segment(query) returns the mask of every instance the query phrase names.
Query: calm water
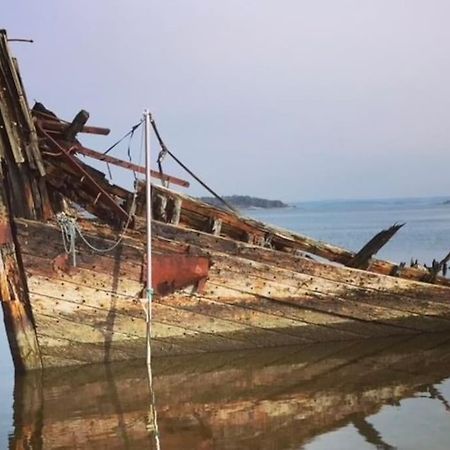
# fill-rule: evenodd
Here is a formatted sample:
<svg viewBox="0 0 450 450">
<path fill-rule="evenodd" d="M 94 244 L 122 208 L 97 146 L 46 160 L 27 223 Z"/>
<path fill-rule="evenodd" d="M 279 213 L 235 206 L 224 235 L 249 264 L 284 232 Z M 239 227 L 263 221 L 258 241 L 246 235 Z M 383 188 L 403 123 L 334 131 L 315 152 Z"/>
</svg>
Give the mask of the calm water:
<svg viewBox="0 0 450 450">
<path fill-rule="evenodd" d="M 450 443 L 450 336 L 433 336 L 381 340 L 369 343 L 351 342 L 294 348 L 161 359 L 154 362 L 155 390 L 162 449 L 305 449 L 309 450 L 350 449 L 449 449 Z M 131 364 L 51 371 L 15 379 L 4 330 L 0 327 L 0 448 L 98 448 L 152 448 L 151 431 L 148 416 L 148 392 L 145 369 L 139 364 Z M 385 258 L 408 262 L 412 257 L 428 263 L 434 258 L 442 258 L 450 249 L 450 205 L 443 205 L 443 199 L 302 203 L 285 210 L 247 211 L 253 216 L 305 234 L 356 250 L 382 229 L 396 222 L 408 223 L 379 255 Z"/>
<path fill-rule="evenodd" d="M 407 223 L 397 234 L 380 252 L 378 256 L 389 260 L 410 262 L 411 258 L 417 259 L 428 264 L 435 258 L 442 259 L 450 250 L 450 204 L 444 204 L 444 198 L 427 198 L 425 199 L 409 199 L 358 201 L 331 201 L 300 203 L 296 204 L 294 208 L 288 208 L 281 210 L 254 210 L 250 212 L 253 217 L 293 230 L 312 237 L 357 251 L 378 232 L 395 223 Z"/>
</svg>

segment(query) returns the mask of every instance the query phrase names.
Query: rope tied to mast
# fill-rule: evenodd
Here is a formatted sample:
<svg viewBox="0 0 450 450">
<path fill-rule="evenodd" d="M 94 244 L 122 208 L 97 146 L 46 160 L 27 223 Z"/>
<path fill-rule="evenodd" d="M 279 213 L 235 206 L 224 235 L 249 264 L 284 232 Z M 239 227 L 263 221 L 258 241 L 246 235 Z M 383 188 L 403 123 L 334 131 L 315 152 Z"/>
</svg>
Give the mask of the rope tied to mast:
<svg viewBox="0 0 450 450">
<path fill-rule="evenodd" d="M 75 268 L 76 264 L 76 236 L 77 232 L 75 220 L 63 212 L 57 214 L 56 218 L 61 230 L 63 246 L 65 251 L 67 255 L 72 255 L 72 263 Z"/>
<path fill-rule="evenodd" d="M 131 140 L 134 134 L 134 133 L 139 126 L 142 125 L 143 121 L 142 119 L 141 121 L 136 124 L 132 126 L 131 130 L 129 131 L 113 144 L 105 151 L 104 150 L 103 155 L 107 155 L 108 153 L 125 139 L 129 136 L 130 136 L 130 140 Z"/>
<path fill-rule="evenodd" d="M 117 239 L 110 247 L 100 248 L 96 246 L 87 239 L 75 218 L 68 215 L 64 212 L 57 213 L 56 220 L 61 230 L 63 244 L 66 254 L 72 255 L 72 262 L 74 267 L 76 267 L 76 239 L 78 235 L 86 246 L 95 252 L 100 253 L 107 253 L 112 251 L 119 246 L 123 239 L 134 215 L 136 207 L 136 200 L 137 194 L 136 191 L 133 195 L 132 201 L 128 215 L 128 218 Z"/>
<path fill-rule="evenodd" d="M 152 127 L 157 138 L 159 144 L 161 148 L 161 151 L 158 157 L 158 164 L 161 175 L 162 173 L 162 168 L 161 164 L 162 160 L 167 154 L 190 175 L 200 184 L 211 194 L 217 199 L 228 209 L 233 212 L 237 214 L 239 212 L 204 182 L 194 173 L 169 150 L 165 144 L 160 134 L 155 121 L 152 116 L 150 118 L 150 123 Z"/>
</svg>

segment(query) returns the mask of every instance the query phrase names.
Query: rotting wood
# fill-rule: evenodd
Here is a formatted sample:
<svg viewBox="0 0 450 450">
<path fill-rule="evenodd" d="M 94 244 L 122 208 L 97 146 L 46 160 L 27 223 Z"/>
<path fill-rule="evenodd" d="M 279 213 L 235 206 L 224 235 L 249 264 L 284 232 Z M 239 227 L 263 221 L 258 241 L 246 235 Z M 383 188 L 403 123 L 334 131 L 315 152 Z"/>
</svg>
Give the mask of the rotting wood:
<svg viewBox="0 0 450 450">
<path fill-rule="evenodd" d="M 440 271 L 446 272 L 447 270 L 447 265 L 450 260 L 450 251 L 442 260 L 431 267 L 430 271 L 431 277 L 430 275 L 430 280 L 431 282 L 435 282 L 438 275 Z M 444 273 L 444 277 L 445 275 L 447 273 Z"/>
<path fill-rule="evenodd" d="M 39 121 L 44 129 L 48 132 L 52 134 L 57 133 L 63 136 L 67 129 L 69 125 L 65 123 L 59 121 L 39 118 Z M 107 135 L 110 133 L 110 129 L 106 128 L 90 126 L 83 126 L 79 132 L 80 133 L 92 134 L 103 135 Z M 33 114 L 39 117 L 41 113 L 38 111 L 31 110 Z"/>
<path fill-rule="evenodd" d="M 211 222 L 211 233 L 215 236 L 220 236 L 222 226 L 222 222 L 221 219 L 212 219 Z"/>
<path fill-rule="evenodd" d="M 26 278 L 16 237 L 13 221 L 14 217 L 23 217 L 31 219 L 47 219 L 49 212 L 48 197 L 45 185 L 39 182 L 41 176 L 45 174 L 37 144 L 36 133 L 29 114 L 29 110 L 18 70 L 18 64 L 10 56 L 5 32 L 0 29 L 0 148 L 2 161 L 0 183 L 0 283 L 1 301 L 9 344 L 16 369 L 20 371 L 41 368 L 42 364 L 40 351 L 35 330 L 35 325 L 27 289 Z"/>
<path fill-rule="evenodd" d="M 107 163 L 131 170 L 138 173 L 143 174 L 145 173 L 145 167 L 129 162 L 124 161 L 118 158 L 113 157 L 109 155 L 105 155 L 96 151 L 80 145 L 75 145 L 72 149 L 77 153 L 79 153 Z M 159 179 L 172 184 L 184 187 L 189 187 L 190 183 L 177 177 L 164 174 L 160 174 L 158 171 L 151 170 L 151 176 L 155 178 Z"/>
<path fill-rule="evenodd" d="M 345 264 L 349 267 L 361 269 L 366 269 L 369 267 L 371 258 L 385 245 L 389 242 L 389 240 L 406 224 L 395 224 L 389 228 L 381 231 L 372 238 L 368 243 L 364 245 L 362 249 L 349 261 Z M 396 274 L 400 276 L 400 273 Z"/>
<path fill-rule="evenodd" d="M 170 212 L 170 223 L 173 225 L 178 225 L 180 220 L 182 201 L 180 198 L 170 198 L 171 211 Z"/>
<path fill-rule="evenodd" d="M 74 140 L 77 134 L 82 130 L 89 118 L 89 114 L 86 110 L 81 110 L 75 117 L 71 123 L 68 126 L 66 130 L 64 130 L 63 137 L 65 140 L 70 142 Z"/>
<path fill-rule="evenodd" d="M 0 284 L 1 300 L 8 339 L 16 370 L 23 371 L 41 368 L 42 363 L 33 319 L 26 287 L 20 272 L 21 268 L 16 256 L 15 245 L 13 243 L 0 246 Z"/>
<path fill-rule="evenodd" d="M 340 322 L 339 329 L 344 330 L 364 332 L 369 336 L 383 336 L 387 334 L 409 333 L 408 329 L 411 323 L 414 319 L 410 317 L 408 326 L 399 328 L 395 325 L 400 319 L 400 323 L 409 315 L 396 310 L 389 312 L 382 304 L 378 305 L 380 308 L 356 304 L 351 299 L 344 304 L 339 299 L 332 300 L 325 302 L 325 297 L 328 298 L 331 292 L 337 290 L 329 283 L 329 289 L 324 292 L 324 296 L 321 300 L 317 293 L 306 302 L 303 300 L 299 303 L 293 298 L 302 294 L 302 291 L 298 291 L 296 284 L 293 292 L 289 287 L 290 282 L 294 288 L 295 280 L 291 279 L 294 274 L 285 270 L 275 271 L 272 265 L 271 267 L 272 276 L 280 277 L 282 273 L 286 273 L 284 283 L 288 284 L 284 287 L 280 282 L 281 279 L 271 286 L 268 279 L 264 279 L 263 271 L 261 273 L 262 277 L 257 281 L 253 278 L 257 272 L 255 272 L 256 266 L 250 262 L 245 266 L 235 264 L 241 260 L 226 255 L 219 257 L 219 255 L 213 254 L 216 265 L 210 275 L 209 292 L 217 281 L 221 284 L 220 291 L 213 294 L 207 294 L 214 303 L 216 309 L 214 314 L 219 315 L 221 309 L 219 306 L 225 299 L 232 298 L 238 299 L 253 298 L 253 302 L 252 307 L 256 314 L 267 314 L 267 302 L 264 307 L 263 298 L 257 296 L 262 294 L 266 300 L 270 302 L 269 297 L 273 299 L 278 293 L 282 293 L 282 297 L 276 299 L 275 303 L 279 302 L 279 307 L 275 304 L 271 311 L 277 310 L 279 314 L 285 307 L 285 303 L 289 304 L 296 310 L 300 304 L 302 309 L 302 314 L 306 314 L 308 309 L 315 311 L 315 314 L 322 313 L 324 320 L 324 324 L 332 324 L 336 317 L 340 317 Z M 380 287 L 380 281 L 407 285 L 409 283 L 400 279 L 392 279 L 358 271 L 356 272 L 350 269 L 346 269 L 348 273 L 357 275 L 361 278 L 365 277 L 373 280 L 373 288 Z M 248 290 L 242 294 L 234 289 L 225 288 L 228 279 L 233 279 L 233 285 L 242 285 L 241 280 L 245 280 L 254 287 L 261 283 L 265 286 L 266 291 L 258 291 L 250 293 Z M 299 333 L 299 336 L 315 336 L 315 339 L 320 339 L 317 327 L 314 335 L 312 329 L 313 327 L 309 326 L 307 327 L 292 327 L 291 331 L 286 330 L 287 333 Z M 419 326 L 420 330 L 431 329 L 437 330 L 440 325 L 439 320 L 431 321 L 425 320 L 415 324 L 412 328 Z M 225 263 L 231 266 L 231 272 L 219 272 L 216 276 L 216 272 L 222 270 L 221 258 L 229 258 Z M 285 254 L 281 252 L 275 252 L 273 250 L 260 248 L 260 253 L 275 254 L 274 259 L 278 253 L 284 255 L 284 257 L 292 257 L 292 255 Z M 239 312 L 239 307 L 232 311 L 236 318 L 240 317 L 240 322 L 245 316 L 245 312 Z M 212 241 L 227 241 L 226 239 L 218 238 L 208 234 L 202 234 Z M 55 239 L 57 235 L 57 228 L 47 225 L 47 229 L 55 233 L 55 238 L 51 238 L 48 234 L 47 240 Z M 197 303 L 191 297 L 186 296 L 186 305 L 190 303 L 192 307 Z M 187 247 L 183 245 L 181 247 L 177 244 L 174 249 L 178 251 L 186 251 Z M 309 292 L 315 292 L 314 285 L 303 291 L 304 295 Z M 297 273 L 301 283 L 309 278 Z M 251 339 L 247 345 L 252 345 L 252 335 L 237 335 Z M 324 327 L 322 335 L 326 336 L 329 331 L 328 327 Z M 27 233 L 29 237 L 33 237 L 36 233 L 31 230 Z M 358 288 L 359 281 L 356 281 L 355 286 L 350 292 Z M 33 246 L 37 252 L 40 248 L 40 244 Z M 398 297 L 398 307 L 401 307 L 401 297 Z M 192 237 L 198 234 L 185 231 Z M 334 339 L 338 338 L 339 332 L 334 333 Z M 435 287 L 434 289 L 440 292 L 443 288 Z M 321 286 L 324 287 L 328 284 L 321 281 Z M 238 243 L 241 246 L 250 248 L 250 246 Z M 29 247 L 29 243 L 24 246 L 24 250 Z M 162 223 L 154 226 L 163 227 Z M 163 317 L 169 318 L 166 312 Z M 170 248 L 167 243 L 164 248 Z M 203 309 L 199 309 L 198 312 L 202 311 L 207 312 Z M 89 298 L 94 295 L 86 294 Z M 365 311 L 366 316 L 360 315 Z M 270 323 L 266 316 L 267 325 Z M 378 318 L 382 323 L 377 324 Z M 171 225 L 164 225 L 167 229 Z M 356 314 L 356 317 L 352 318 L 352 314 Z M 311 261 L 305 260 L 314 266 Z M 35 227 L 40 227 L 37 222 Z M 244 267 L 250 268 L 244 271 Z M 174 297 L 180 299 L 180 295 Z M 92 229 L 91 233 L 96 234 Z M 283 325 L 282 320 L 279 326 Z M 332 268 L 337 271 L 337 267 Z M 367 291 L 359 290 L 363 293 Z M 372 323 L 367 321 L 372 319 Z M 205 242 L 201 243 L 204 247 Z M 55 250 L 56 253 L 61 250 Z M 236 277 L 238 273 L 240 278 Z M 190 249 L 194 250 L 191 245 Z M 33 275 L 30 280 L 34 279 Z M 251 272 L 247 271 L 251 268 Z M 256 313 L 259 309 L 260 313 Z M 39 268 L 39 265 L 34 266 Z"/>
<path fill-rule="evenodd" d="M 41 176 L 45 175 L 41 155 L 37 144 L 36 131 L 30 116 L 29 110 L 18 70 L 17 62 L 12 59 L 9 52 L 5 31 L 0 31 L 0 154 L 3 163 L 2 174 L 2 182 L 9 198 L 14 216 L 38 219 L 48 219 L 48 198 L 45 185 L 38 182 Z"/>
<path fill-rule="evenodd" d="M 38 103 L 33 110 L 38 116 L 43 115 L 46 119 L 37 119 L 38 129 L 41 130 L 41 138 L 47 138 L 52 135 L 51 138 L 55 140 L 62 146 L 67 148 L 71 153 L 79 153 L 86 156 L 139 173 L 145 174 L 145 167 L 129 162 L 120 159 L 107 154 L 98 152 L 82 145 L 75 139 L 78 132 L 89 132 L 99 134 L 108 134 L 109 130 L 96 127 L 86 127 L 85 125 L 89 117 L 89 113 L 82 109 L 73 120 L 72 122 L 66 125 L 60 121 L 53 112 L 46 109 L 44 105 Z M 182 179 L 151 170 L 152 177 L 160 179 L 166 182 L 185 187 L 189 187 L 189 182 Z M 51 134 L 56 130 L 62 134 L 59 137 Z M 50 116 L 52 120 L 48 119 Z M 50 145 L 52 141 L 50 138 Z"/>
<path fill-rule="evenodd" d="M 79 176 L 85 180 L 96 193 L 96 200 L 99 194 L 113 212 L 118 215 L 118 219 L 124 222 L 129 219 L 129 215 L 121 206 L 116 203 L 107 190 L 106 192 L 103 188 L 91 174 L 85 170 L 82 164 L 80 164 L 79 160 L 72 155 L 65 147 L 56 141 L 44 131 L 40 129 L 49 140 L 55 150 L 60 151 L 68 163 L 75 171 L 79 173 Z M 94 199 L 94 206 L 97 203 Z"/>
<path fill-rule="evenodd" d="M 25 276 L 22 263 L 10 220 L 12 213 L 5 189 L 5 179 L 0 185 L 0 221 L 2 232 L 0 247 L 0 301 L 2 305 L 7 334 L 12 356 L 17 371 L 23 371 L 41 368 L 42 362 L 36 335 L 33 317 L 28 295 Z"/>
</svg>

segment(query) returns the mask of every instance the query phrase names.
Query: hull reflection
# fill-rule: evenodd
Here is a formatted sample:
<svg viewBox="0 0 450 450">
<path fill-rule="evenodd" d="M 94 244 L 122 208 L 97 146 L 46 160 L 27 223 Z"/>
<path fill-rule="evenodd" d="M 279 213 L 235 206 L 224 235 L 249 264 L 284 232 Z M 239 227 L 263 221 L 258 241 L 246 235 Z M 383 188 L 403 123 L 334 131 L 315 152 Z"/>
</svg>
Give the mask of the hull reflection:
<svg viewBox="0 0 450 450">
<path fill-rule="evenodd" d="M 425 337 L 386 339 L 368 342 L 352 342 L 233 353 L 209 354 L 157 359 L 152 366 L 162 449 L 278 449 L 300 447 L 315 437 L 351 423 L 365 439 L 379 448 L 392 448 L 364 418 L 375 413 L 385 404 L 397 404 L 402 399 L 424 391 L 446 406 L 446 401 L 433 385 L 450 376 L 450 335 L 429 335 Z M 149 419 L 149 396 L 145 364 L 125 364 L 59 369 L 33 373 L 16 379 L 14 398 L 14 432 L 10 440 L 10 449 L 48 449 L 77 448 L 140 449 L 152 447 L 152 431 Z"/>
</svg>

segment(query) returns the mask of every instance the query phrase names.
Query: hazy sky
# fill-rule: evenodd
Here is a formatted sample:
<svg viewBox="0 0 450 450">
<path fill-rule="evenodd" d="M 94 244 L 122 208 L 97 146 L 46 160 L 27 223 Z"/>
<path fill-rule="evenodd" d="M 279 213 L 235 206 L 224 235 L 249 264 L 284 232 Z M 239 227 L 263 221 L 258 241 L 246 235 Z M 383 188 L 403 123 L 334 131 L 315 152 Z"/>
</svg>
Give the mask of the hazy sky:
<svg viewBox="0 0 450 450">
<path fill-rule="evenodd" d="M 81 107 L 91 112 L 91 124 L 112 127 L 112 135 L 89 143 L 103 150 L 138 120 L 144 107 L 150 107 L 170 149 L 222 194 L 243 193 L 287 200 L 308 199 L 449 195 L 450 141 L 450 2 L 446 0 L 225 0 L 75 0 L 2 0 L 1 26 L 7 28 L 10 37 L 33 38 L 34 44 L 11 44 L 19 59 L 30 102 L 34 97 L 65 118 L 72 118 Z M 172 164 L 167 164 L 167 171 L 181 174 Z M 193 188 L 194 195 L 204 192 L 200 188 Z"/>
</svg>

